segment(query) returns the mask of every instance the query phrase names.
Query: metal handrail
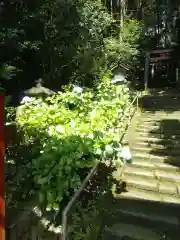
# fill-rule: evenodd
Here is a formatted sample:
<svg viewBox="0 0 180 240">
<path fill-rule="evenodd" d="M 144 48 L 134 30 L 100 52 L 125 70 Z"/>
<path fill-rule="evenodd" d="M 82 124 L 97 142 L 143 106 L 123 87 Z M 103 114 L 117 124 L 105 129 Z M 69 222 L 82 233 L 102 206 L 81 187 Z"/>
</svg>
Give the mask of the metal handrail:
<svg viewBox="0 0 180 240">
<path fill-rule="evenodd" d="M 64 240 L 68 240 L 67 237 L 67 216 L 73 204 L 77 199 L 86 186 L 88 182 L 94 174 L 95 174 L 100 163 L 99 161 L 90 171 L 89 173 L 78 190 L 77 190 L 72 198 L 68 203 L 64 209 L 62 213 L 62 234 L 61 239 Z M 122 134 L 120 139 L 122 140 L 127 129 L 129 127 L 130 121 L 131 120 L 133 116 L 136 111 L 134 111 L 130 117 L 129 119 L 128 117 L 128 124 L 127 122 L 126 127 Z M 137 93 L 133 100 L 130 104 L 128 108 L 129 110 L 135 102 L 136 101 L 137 101 L 136 110 L 138 110 L 138 105 L 139 93 Z M 124 114 L 122 121 L 123 121 L 126 116 L 126 114 Z"/>
<path fill-rule="evenodd" d="M 98 162 L 97 165 L 93 167 L 83 182 L 80 188 L 76 191 L 74 195 L 67 205 L 63 211 L 62 216 L 62 240 L 67 240 L 67 216 L 73 204 L 79 196 L 86 186 L 86 185 L 93 175 L 96 173 L 98 165 L 100 164 Z"/>
<path fill-rule="evenodd" d="M 123 132 L 120 139 L 121 142 L 128 128 L 132 118 L 134 115 L 136 111 L 137 113 L 139 106 L 139 98 L 140 96 L 138 92 L 137 92 L 135 97 L 134 97 L 132 101 L 126 109 L 126 112 L 129 112 L 130 108 L 132 107 L 135 102 L 136 102 L 136 107 L 134 111 L 133 110 L 132 114 L 129 115 L 127 121 Z M 122 120 L 121 120 L 123 123 L 126 117 L 126 114 L 124 114 Z"/>
</svg>

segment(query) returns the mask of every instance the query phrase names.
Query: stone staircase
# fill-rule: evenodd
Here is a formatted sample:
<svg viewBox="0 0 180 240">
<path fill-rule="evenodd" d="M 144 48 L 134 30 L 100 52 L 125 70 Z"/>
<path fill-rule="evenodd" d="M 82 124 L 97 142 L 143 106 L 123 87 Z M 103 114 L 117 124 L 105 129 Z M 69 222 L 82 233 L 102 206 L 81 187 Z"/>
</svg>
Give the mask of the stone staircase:
<svg viewBox="0 0 180 240">
<path fill-rule="evenodd" d="M 128 139 L 133 158 L 133 162 L 114 172 L 113 174 L 116 180 L 125 182 L 124 189 L 118 189 L 114 186 L 113 191 L 114 197 L 113 204 L 112 217 L 107 226 L 104 239 L 109 240 L 113 239 L 126 240 L 179 240 L 180 238 L 180 148 L 180 93 L 168 92 L 161 93 L 156 92 L 151 95 L 147 96 L 142 99 L 143 107 L 144 111 L 135 115 L 126 137 Z"/>
</svg>

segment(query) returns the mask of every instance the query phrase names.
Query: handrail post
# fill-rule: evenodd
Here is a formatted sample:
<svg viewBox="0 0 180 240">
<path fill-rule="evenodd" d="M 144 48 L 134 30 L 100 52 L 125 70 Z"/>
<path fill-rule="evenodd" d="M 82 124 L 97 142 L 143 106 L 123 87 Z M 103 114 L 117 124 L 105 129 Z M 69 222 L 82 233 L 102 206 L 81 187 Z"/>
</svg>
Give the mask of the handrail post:
<svg viewBox="0 0 180 240">
<path fill-rule="evenodd" d="M 67 215 L 66 208 L 63 212 L 62 217 L 62 240 L 67 240 L 66 228 L 67 224 Z"/>
<path fill-rule="evenodd" d="M 147 90 L 148 86 L 148 81 L 149 67 L 150 54 L 147 52 L 146 54 L 145 61 L 145 65 L 144 76 L 144 80 L 145 90 Z"/>
</svg>

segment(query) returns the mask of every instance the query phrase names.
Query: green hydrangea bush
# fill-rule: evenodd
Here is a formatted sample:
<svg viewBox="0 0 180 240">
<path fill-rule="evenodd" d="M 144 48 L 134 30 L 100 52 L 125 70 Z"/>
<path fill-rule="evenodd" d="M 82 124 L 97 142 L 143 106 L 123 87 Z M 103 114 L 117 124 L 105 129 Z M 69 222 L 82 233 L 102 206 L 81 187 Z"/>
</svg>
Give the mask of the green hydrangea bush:
<svg viewBox="0 0 180 240">
<path fill-rule="evenodd" d="M 22 110 L 17 119 L 17 124 L 24 134 L 24 141 L 33 143 L 37 143 L 37 148 L 40 149 L 38 157 L 37 156 L 28 163 L 28 167 L 32 169 L 33 180 L 36 186 L 38 186 L 39 200 L 46 206 L 46 210 L 58 209 L 61 205 L 60 203 L 74 193 L 79 187 L 87 172 L 96 164 L 100 161 L 104 161 L 108 158 L 115 159 L 121 146 L 120 139 L 123 128 L 122 120 L 125 114 L 129 114 L 125 111 L 130 102 L 130 91 L 126 85 L 116 86 L 111 83 L 108 73 L 97 86 L 93 91 L 88 89 L 81 93 L 73 92 L 71 86 L 66 87 L 65 91 L 57 94 L 45 100 L 32 98 L 25 98 L 21 105 Z"/>
</svg>

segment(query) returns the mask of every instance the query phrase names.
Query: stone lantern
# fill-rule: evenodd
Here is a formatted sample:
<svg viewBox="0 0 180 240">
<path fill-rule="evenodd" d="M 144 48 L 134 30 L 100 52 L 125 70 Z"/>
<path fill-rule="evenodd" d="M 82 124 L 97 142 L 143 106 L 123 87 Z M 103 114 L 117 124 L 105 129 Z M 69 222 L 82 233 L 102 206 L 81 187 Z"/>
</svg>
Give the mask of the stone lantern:
<svg viewBox="0 0 180 240">
<path fill-rule="evenodd" d="M 23 98 L 20 100 L 22 100 L 26 97 L 43 98 L 45 98 L 49 96 L 49 97 L 55 95 L 53 94 L 57 93 L 49 89 L 42 86 L 43 81 L 41 80 L 43 79 L 39 79 L 38 81 L 37 79 L 36 86 L 24 91 L 23 94 Z M 17 117 L 24 112 L 23 111 L 23 110 L 21 106 L 20 106 L 18 107 L 17 108 L 16 113 L 16 117 Z"/>
<path fill-rule="evenodd" d="M 36 86 L 24 91 L 24 96 L 35 97 L 43 97 L 41 98 L 51 96 L 55 94 L 55 92 L 49 89 L 42 86 L 43 82 L 42 79 L 38 79 L 40 80 L 37 80 L 37 82 Z"/>
</svg>

